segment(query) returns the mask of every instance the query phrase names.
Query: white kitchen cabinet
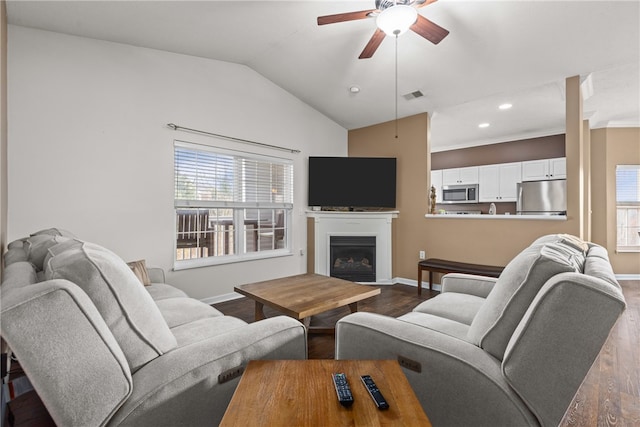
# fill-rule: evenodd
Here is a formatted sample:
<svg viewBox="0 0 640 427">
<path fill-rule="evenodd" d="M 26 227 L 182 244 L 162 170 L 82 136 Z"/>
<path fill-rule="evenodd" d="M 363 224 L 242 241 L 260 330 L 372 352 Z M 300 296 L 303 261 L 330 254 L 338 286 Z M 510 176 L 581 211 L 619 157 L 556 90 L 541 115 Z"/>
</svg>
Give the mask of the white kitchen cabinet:
<svg viewBox="0 0 640 427">
<path fill-rule="evenodd" d="M 558 158 L 528 161 L 522 162 L 522 181 L 532 181 L 556 179 L 562 179 L 566 178 L 566 158 Z"/>
<path fill-rule="evenodd" d="M 432 170 L 431 173 L 431 186 L 435 187 L 436 191 L 436 203 L 441 203 L 442 201 L 442 170 Z"/>
<path fill-rule="evenodd" d="M 517 183 L 521 182 L 521 176 L 522 166 L 520 162 L 480 166 L 479 169 L 479 202 L 513 202 L 517 200 Z"/>
<path fill-rule="evenodd" d="M 448 169 L 442 169 L 442 185 L 446 186 L 447 185 L 474 184 L 478 184 L 478 166 L 469 167 Z"/>
<path fill-rule="evenodd" d="M 566 179 L 567 174 L 566 173 L 566 158 L 555 158 L 549 160 L 550 174 L 553 179 Z"/>
</svg>

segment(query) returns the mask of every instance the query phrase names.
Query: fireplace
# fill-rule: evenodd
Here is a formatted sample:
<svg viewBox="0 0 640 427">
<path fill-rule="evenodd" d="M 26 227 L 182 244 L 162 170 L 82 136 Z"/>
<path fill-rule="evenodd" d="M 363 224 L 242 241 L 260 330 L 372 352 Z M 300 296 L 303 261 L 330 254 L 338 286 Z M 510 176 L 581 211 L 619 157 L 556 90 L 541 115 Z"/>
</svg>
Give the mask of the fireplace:
<svg viewBox="0 0 640 427">
<path fill-rule="evenodd" d="M 376 236 L 330 236 L 330 276 L 352 281 L 357 282 L 376 282 Z"/>
<path fill-rule="evenodd" d="M 398 211 L 363 212 L 319 211 L 309 211 L 307 225 L 308 244 L 307 271 L 326 276 L 332 276 L 332 267 L 335 263 L 331 258 L 331 239 L 337 237 L 368 237 L 370 241 L 375 241 L 375 252 L 372 251 L 372 270 L 367 283 L 386 284 L 393 284 L 392 267 L 392 220 L 398 217 Z"/>
</svg>

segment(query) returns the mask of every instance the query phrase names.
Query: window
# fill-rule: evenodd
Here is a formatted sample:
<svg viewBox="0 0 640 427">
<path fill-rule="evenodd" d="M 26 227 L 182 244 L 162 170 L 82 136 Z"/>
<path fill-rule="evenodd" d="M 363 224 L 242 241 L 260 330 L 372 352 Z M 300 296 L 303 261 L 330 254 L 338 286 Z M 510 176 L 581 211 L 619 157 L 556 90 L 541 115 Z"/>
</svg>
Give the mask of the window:
<svg viewBox="0 0 640 427">
<path fill-rule="evenodd" d="M 640 251 L 640 165 L 618 165 L 616 168 L 616 182 L 617 226 L 617 250 L 622 252 L 627 251 Z"/>
<path fill-rule="evenodd" d="M 291 160 L 230 151 L 202 145 L 176 141 L 174 148 L 175 180 L 176 245 L 175 262 L 176 268 L 184 268 L 290 254 L 290 224 L 293 205 L 293 166 Z"/>
</svg>

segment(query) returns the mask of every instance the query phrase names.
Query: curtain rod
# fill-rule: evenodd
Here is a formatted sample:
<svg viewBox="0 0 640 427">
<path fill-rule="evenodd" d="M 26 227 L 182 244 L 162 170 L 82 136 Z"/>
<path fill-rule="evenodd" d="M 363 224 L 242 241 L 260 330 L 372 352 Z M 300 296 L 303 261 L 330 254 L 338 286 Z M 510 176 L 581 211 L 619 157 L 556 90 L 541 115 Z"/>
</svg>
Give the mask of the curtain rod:
<svg viewBox="0 0 640 427">
<path fill-rule="evenodd" d="M 262 143 L 244 139 L 222 135 L 210 132 L 189 128 L 177 125 L 172 123 L 169 123 L 166 125 L 174 130 L 182 130 L 221 138 L 233 141 L 242 143 L 255 145 L 268 148 L 284 151 L 297 154 L 301 152 L 300 150 L 283 147 Z"/>
</svg>

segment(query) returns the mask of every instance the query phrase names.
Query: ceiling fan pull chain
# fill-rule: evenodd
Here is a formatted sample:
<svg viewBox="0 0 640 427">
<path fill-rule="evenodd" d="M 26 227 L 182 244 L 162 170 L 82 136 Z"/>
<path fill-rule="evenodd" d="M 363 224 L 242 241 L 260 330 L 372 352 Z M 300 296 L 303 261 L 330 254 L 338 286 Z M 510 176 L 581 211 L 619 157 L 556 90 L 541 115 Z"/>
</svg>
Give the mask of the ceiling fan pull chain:
<svg viewBox="0 0 640 427">
<path fill-rule="evenodd" d="M 395 139 L 398 139 L 398 34 L 396 34 L 395 39 Z"/>
</svg>

